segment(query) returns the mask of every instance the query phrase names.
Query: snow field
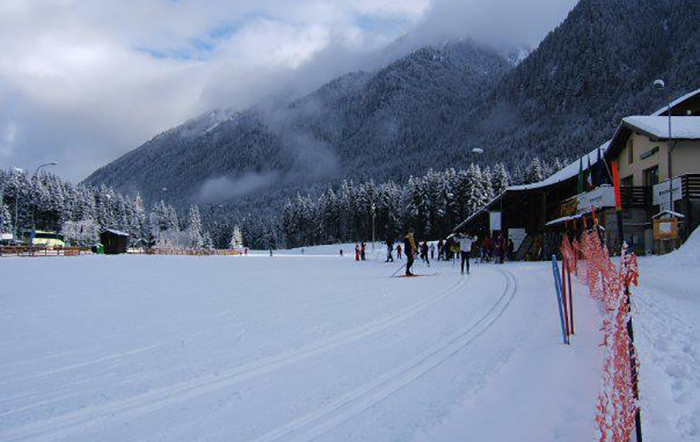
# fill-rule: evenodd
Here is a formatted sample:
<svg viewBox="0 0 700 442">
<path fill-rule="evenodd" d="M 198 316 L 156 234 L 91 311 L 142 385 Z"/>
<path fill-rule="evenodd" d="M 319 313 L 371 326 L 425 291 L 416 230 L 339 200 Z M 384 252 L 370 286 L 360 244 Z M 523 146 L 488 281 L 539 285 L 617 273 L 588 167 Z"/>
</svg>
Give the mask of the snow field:
<svg viewBox="0 0 700 442">
<path fill-rule="evenodd" d="M 633 298 L 634 325 L 641 366 L 640 373 L 641 409 L 643 427 L 649 440 L 680 441 L 700 441 L 700 355 L 700 291 L 698 287 L 697 270 L 700 266 L 700 231 L 696 230 L 681 249 L 666 256 L 640 259 L 640 286 Z"/>
<path fill-rule="evenodd" d="M 435 276 L 416 278 L 387 278 L 403 263 L 385 264 L 380 259 L 354 263 L 349 253 L 341 260 L 334 245 L 329 251 L 306 249 L 304 256 L 198 257 L 136 256 L 4 260 L 0 272 L 11 288 L 1 296 L 0 355 L 0 438 L 4 441 L 33 440 L 358 440 L 464 440 L 465 436 L 486 440 L 583 440 L 592 434 L 601 356 L 598 347 L 597 310 L 591 300 L 577 296 L 577 335 L 571 348 L 559 344 L 557 309 L 548 267 L 538 264 L 472 266 L 472 274 L 462 276 L 453 264 L 417 265 L 416 272 Z"/>
</svg>

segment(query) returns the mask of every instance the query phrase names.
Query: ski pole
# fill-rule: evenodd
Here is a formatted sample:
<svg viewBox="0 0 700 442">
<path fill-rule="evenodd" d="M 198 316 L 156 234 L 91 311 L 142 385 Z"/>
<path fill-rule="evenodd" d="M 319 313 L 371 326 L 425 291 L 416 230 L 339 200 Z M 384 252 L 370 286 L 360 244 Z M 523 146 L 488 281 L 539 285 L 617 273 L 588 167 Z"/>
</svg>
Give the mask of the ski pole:
<svg viewBox="0 0 700 442">
<path fill-rule="evenodd" d="M 406 264 L 403 264 L 402 266 L 391 275 L 391 277 L 393 277 L 398 273 L 405 267 L 406 267 Z"/>
</svg>

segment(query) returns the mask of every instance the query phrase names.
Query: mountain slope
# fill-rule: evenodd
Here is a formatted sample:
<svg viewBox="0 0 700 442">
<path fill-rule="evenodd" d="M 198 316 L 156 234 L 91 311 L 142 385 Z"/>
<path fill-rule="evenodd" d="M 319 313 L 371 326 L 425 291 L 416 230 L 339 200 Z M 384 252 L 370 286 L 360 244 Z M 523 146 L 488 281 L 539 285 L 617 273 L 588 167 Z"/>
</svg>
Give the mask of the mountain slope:
<svg viewBox="0 0 700 442">
<path fill-rule="evenodd" d="M 254 109 L 239 113 L 219 111 L 195 119 L 163 134 L 94 173 L 86 181 L 91 184 L 107 184 L 128 192 L 141 191 L 147 201 L 162 198 L 183 205 L 192 201 L 278 207 L 281 200 L 298 191 L 307 191 L 344 178 L 404 181 L 410 174 L 421 174 L 430 168 L 459 167 L 476 160 L 486 163 L 502 161 L 516 170 L 534 155 L 547 157 L 579 155 L 606 140 L 624 115 L 651 112 L 665 103 L 666 99 L 700 87 L 700 3 L 695 0 L 581 0 L 563 23 L 543 40 L 539 47 L 515 67 L 503 56 L 467 41 L 420 49 L 375 72 L 349 74 L 332 81 L 315 92 L 286 106 Z M 661 94 L 651 88 L 654 78 L 664 78 L 670 87 Z M 477 159 L 469 153 L 476 146 L 486 151 Z"/>
<path fill-rule="evenodd" d="M 512 66 L 505 57 L 465 40 L 419 50 L 374 73 L 352 73 L 334 80 L 313 93 L 287 105 L 273 108 L 258 108 L 243 112 L 216 111 L 195 119 L 162 134 L 92 174 L 85 182 L 92 184 L 106 184 L 125 192 L 140 191 L 148 201 L 163 197 L 176 203 L 201 200 L 214 202 L 205 194 L 212 180 L 230 190 L 219 192 L 223 200 L 251 193 L 237 190 L 252 180 L 266 184 L 252 189 L 261 191 L 284 187 L 303 187 L 314 182 L 340 176 L 382 179 L 392 177 L 402 179 L 426 169 L 436 140 L 459 124 L 465 109 L 479 100 Z"/>
</svg>

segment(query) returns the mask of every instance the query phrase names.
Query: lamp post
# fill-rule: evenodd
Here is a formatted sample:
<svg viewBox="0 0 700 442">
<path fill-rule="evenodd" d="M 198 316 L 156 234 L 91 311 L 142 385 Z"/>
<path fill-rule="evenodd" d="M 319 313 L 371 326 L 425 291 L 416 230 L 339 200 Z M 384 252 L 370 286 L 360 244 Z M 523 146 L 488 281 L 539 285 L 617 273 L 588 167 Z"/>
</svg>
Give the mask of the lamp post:
<svg viewBox="0 0 700 442">
<path fill-rule="evenodd" d="M 14 233 L 14 241 L 18 241 L 20 236 L 19 233 L 18 211 L 19 191 L 19 186 L 17 183 L 15 186 L 15 208 L 14 229 L 13 227 Z M 13 170 L 14 173 L 22 174 L 24 173 L 23 169 L 15 167 Z"/>
<path fill-rule="evenodd" d="M 36 218 L 35 214 L 36 210 L 36 200 L 33 201 L 32 220 L 32 230 L 30 238 L 30 246 L 33 247 L 33 243 L 36 231 Z M 38 180 L 38 173 L 43 167 L 59 165 L 57 162 L 48 162 L 50 163 L 45 163 L 38 166 L 33 177 L 33 180 Z"/>
<path fill-rule="evenodd" d="M 672 153 L 673 149 L 672 140 L 672 111 L 670 102 L 667 98 L 668 127 L 668 138 L 667 159 L 668 167 L 669 189 L 669 210 L 674 212 L 673 199 L 673 184 L 672 161 Z M 655 89 L 660 91 L 665 89 L 665 82 L 660 79 L 656 79 L 653 84 Z"/>
</svg>

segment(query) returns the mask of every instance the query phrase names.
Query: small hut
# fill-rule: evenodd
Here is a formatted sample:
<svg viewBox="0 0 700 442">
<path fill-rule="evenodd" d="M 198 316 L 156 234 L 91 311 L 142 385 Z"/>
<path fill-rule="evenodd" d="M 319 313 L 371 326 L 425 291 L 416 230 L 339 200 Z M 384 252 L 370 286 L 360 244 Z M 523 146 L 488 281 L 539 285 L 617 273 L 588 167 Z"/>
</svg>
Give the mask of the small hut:
<svg viewBox="0 0 700 442">
<path fill-rule="evenodd" d="M 104 248 L 104 254 L 121 254 L 127 252 L 129 234 L 127 233 L 112 229 L 106 229 L 100 236 L 100 240 Z"/>
</svg>

